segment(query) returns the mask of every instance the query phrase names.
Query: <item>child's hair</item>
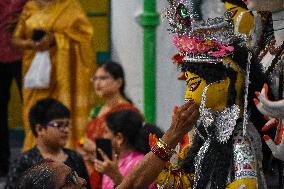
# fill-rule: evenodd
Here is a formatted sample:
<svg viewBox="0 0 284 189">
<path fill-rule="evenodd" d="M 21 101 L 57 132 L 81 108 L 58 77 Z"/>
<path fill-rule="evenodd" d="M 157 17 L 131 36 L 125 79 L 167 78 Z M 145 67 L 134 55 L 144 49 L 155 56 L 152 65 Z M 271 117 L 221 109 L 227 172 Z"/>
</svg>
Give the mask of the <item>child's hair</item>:
<svg viewBox="0 0 284 189">
<path fill-rule="evenodd" d="M 39 124 L 44 127 L 51 121 L 55 119 L 70 118 L 70 112 L 68 108 L 60 102 L 54 99 L 50 98 L 45 98 L 36 102 L 31 108 L 29 114 L 29 121 L 31 129 L 35 137 L 37 134 L 35 127 L 38 123 Z"/>
<path fill-rule="evenodd" d="M 114 135 L 115 134 L 121 133 L 123 136 L 127 141 L 129 145 L 133 146 L 136 150 L 141 152 L 145 154 L 149 152 L 150 148 L 148 139 L 150 134 L 156 134 L 157 137 L 162 137 L 163 133 L 159 128 L 152 124 L 145 123 L 141 114 L 137 112 L 129 110 L 120 110 L 122 111 L 117 111 L 113 113 L 112 113 L 106 118 L 107 126 L 111 131 Z"/>
</svg>

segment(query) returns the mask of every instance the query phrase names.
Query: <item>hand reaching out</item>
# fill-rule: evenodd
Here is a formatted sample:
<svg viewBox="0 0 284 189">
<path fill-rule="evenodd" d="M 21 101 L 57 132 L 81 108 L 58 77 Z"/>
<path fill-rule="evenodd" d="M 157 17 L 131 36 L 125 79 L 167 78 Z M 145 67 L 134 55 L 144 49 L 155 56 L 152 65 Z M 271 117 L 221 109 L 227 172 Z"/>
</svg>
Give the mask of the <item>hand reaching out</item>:
<svg viewBox="0 0 284 189">
<path fill-rule="evenodd" d="M 81 141 L 78 141 L 77 147 L 77 151 L 83 156 L 84 161 L 86 161 L 93 164 L 95 158 L 95 154 L 96 144 L 90 139 L 86 137 L 83 138 L 79 140 Z"/>
<path fill-rule="evenodd" d="M 174 148 L 177 144 L 182 138 L 185 134 L 192 130 L 193 126 L 195 125 L 197 120 L 199 117 L 199 107 L 195 104 L 192 102 L 187 102 L 187 103 L 179 107 L 175 106 L 173 110 L 172 118 L 172 122 L 170 127 L 165 134 L 162 139 L 171 147 Z"/>
<path fill-rule="evenodd" d="M 264 115 L 268 115 L 270 117 L 276 118 L 280 118 L 280 119 L 284 118 L 284 100 L 274 101 L 269 100 L 268 95 L 268 85 L 266 84 L 265 83 L 261 91 L 261 92 L 256 91 L 255 94 L 256 92 L 257 100 L 255 97 L 254 101 L 258 110 Z"/>
<path fill-rule="evenodd" d="M 275 119 L 271 119 L 263 128 L 263 129 L 261 130 L 266 131 L 270 128 L 275 127 L 277 128 L 276 136 L 274 142 L 268 135 L 264 135 L 263 138 L 268 146 L 271 150 L 274 157 L 283 161 L 284 161 L 284 127 L 282 123 L 282 120 Z"/>
<path fill-rule="evenodd" d="M 263 138 L 268 146 L 271 150 L 273 155 L 277 158 L 284 161 L 284 128 L 283 124 L 284 112 L 284 100 L 274 101 L 270 101 L 267 94 L 268 94 L 268 85 L 266 84 L 265 83 L 261 92 L 261 93 L 257 91 L 256 93 L 257 99 L 255 97 L 254 102 L 257 108 L 265 117 L 268 121 L 264 126 L 263 125 L 262 131 L 266 131 L 270 129 L 271 128 L 275 128 L 277 129 L 276 136 L 274 140 L 274 142 L 268 135 L 264 135 Z"/>
</svg>

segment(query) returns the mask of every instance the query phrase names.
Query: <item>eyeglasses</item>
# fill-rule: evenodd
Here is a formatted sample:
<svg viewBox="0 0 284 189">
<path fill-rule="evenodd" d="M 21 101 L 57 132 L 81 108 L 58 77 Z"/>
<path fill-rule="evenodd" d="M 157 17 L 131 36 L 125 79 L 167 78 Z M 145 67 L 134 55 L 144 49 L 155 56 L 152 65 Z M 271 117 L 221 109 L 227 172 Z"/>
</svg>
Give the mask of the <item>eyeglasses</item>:
<svg viewBox="0 0 284 189">
<path fill-rule="evenodd" d="M 98 76 L 93 76 L 93 78 L 92 76 L 90 80 L 93 81 L 97 81 L 98 80 L 102 81 L 112 78 L 109 76 L 104 76 L 96 77 Z"/>
<path fill-rule="evenodd" d="M 70 121 L 53 121 L 49 122 L 46 126 L 49 127 L 54 127 L 59 129 L 60 130 L 64 130 L 65 128 L 69 128 L 70 124 Z"/>
<path fill-rule="evenodd" d="M 78 185 L 79 183 L 79 177 L 76 171 L 71 171 L 66 177 L 64 184 L 58 189 L 64 189 L 66 186 L 71 185 Z"/>
</svg>

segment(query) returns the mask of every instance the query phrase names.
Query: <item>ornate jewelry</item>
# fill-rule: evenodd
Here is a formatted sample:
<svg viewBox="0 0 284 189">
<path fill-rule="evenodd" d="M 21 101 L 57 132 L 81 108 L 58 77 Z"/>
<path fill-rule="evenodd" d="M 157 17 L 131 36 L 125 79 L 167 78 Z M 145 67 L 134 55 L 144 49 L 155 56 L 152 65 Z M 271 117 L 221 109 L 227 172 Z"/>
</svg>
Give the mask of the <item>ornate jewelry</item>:
<svg viewBox="0 0 284 189">
<path fill-rule="evenodd" d="M 206 108 L 206 95 L 207 91 L 211 84 L 210 84 L 205 87 L 203 91 L 201 103 L 199 111 L 200 113 L 200 117 L 197 122 L 197 125 L 203 125 L 208 135 L 212 135 L 208 132 L 208 128 L 212 125 L 214 125 L 215 134 L 218 140 L 218 142 L 222 143 L 226 143 L 230 138 L 234 130 L 237 120 L 239 117 L 240 113 L 240 109 L 238 105 L 234 105 L 230 107 L 226 108 L 220 112 L 213 112 L 210 108 Z"/>
<path fill-rule="evenodd" d="M 172 156 L 175 152 L 172 148 L 171 148 L 160 138 L 159 138 L 155 145 L 151 148 L 151 151 L 156 155 L 163 160 L 168 161 L 169 161 Z"/>
</svg>

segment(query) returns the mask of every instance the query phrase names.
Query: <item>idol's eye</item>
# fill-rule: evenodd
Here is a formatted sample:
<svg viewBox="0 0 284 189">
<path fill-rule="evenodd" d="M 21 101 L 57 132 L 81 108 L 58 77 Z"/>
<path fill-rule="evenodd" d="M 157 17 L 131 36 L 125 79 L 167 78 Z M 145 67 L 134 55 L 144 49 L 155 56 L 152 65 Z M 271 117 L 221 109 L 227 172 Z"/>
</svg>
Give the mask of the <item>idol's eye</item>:
<svg viewBox="0 0 284 189">
<path fill-rule="evenodd" d="M 186 82 L 187 85 L 191 85 L 191 83 L 196 82 L 193 80 L 201 80 L 200 77 L 194 77 L 188 78 L 188 75 L 186 75 L 186 79 L 187 77 Z"/>
<path fill-rule="evenodd" d="M 194 82 L 189 85 L 190 87 L 190 91 L 192 92 L 196 90 L 200 85 L 201 84 L 201 80 Z"/>
<path fill-rule="evenodd" d="M 200 85 L 202 80 L 201 79 L 200 77 L 190 77 L 192 78 L 188 78 L 186 81 L 188 88 L 189 86 L 189 91 L 193 91 L 192 92 L 196 90 L 199 86 Z"/>
</svg>

